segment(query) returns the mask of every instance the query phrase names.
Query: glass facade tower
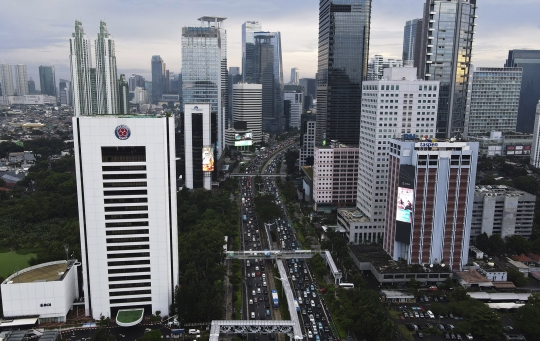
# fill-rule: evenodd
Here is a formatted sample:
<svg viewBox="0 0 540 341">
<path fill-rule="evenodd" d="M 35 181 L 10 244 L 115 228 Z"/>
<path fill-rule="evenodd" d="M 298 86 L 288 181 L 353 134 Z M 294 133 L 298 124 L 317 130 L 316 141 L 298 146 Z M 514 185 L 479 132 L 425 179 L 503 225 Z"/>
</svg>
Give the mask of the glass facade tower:
<svg viewBox="0 0 540 341">
<path fill-rule="evenodd" d="M 254 21 L 246 21 L 242 26 L 242 78 L 243 82 L 253 83 L 253 78 L 256 71 L 255 46 L 255 38 L 254 33 L 262 31 L 262 26 L 260 22 Z"/>
<path fill-rule="evenodd" d="M 540 98 L 540 50 L 510 50 L 508 58 L 504 67 L 519 67 L 523 69 L 518 116 L 517 123 L 517 131 L 527 133 L 532 133 L 535 120 L 535 113 L 537 104 Z"/>
<path fill-rule="evenodd" d="M 421 44 L 418 67 L 418 78 L 428 80 L 440 80 L 440 86 L 436 136 L 440 138 L 449 138 L 462 135 L 464 132 L 466 107 L 472 51 L 472 46 L 476 14 L 476 0 L 426 0 L 420 38 L 416 43 Z"/>
<path fill-rule="evenodd" d="M 162 98 L 165 78 L 165 72 L 166 66 L 163 60 L 159 55 L 154 55 L 156 56 L 152 56 L 151 62 L 152 76 L 152 102 L 156 103 Z"/>
<path fill-rule="evenodd" d="M 422 19 L 415 19 L 411 20 L 407 20 L 404 29 L 404 35 L 402 56 L 402 60 L 404 65 L 412 66 L 414 63 L 414 55 L 416 40 L 416 31 L 418 26 L 418 22 Z"/>
<path fill-rule="evenodd" d="M 371 0 L 321 0 L 319 7 L 318 71 L 317 76 L 317 102 L 316 145 L 326 144 L 326 141 L 337 140 L 345 144 L 357 145 L 359 140 L 361 107 L 361 84 L 367 75 L 370 30 Z"/>
<path fill-rule="evenodd" d="M 40 80 L 41 90 L 41 94 L 46 95 L 52 96 L 56 96 L 56 87 L 55 74 L 55 70 L 54 66 L 40 66 L 39 69 Z"/>
</svg>

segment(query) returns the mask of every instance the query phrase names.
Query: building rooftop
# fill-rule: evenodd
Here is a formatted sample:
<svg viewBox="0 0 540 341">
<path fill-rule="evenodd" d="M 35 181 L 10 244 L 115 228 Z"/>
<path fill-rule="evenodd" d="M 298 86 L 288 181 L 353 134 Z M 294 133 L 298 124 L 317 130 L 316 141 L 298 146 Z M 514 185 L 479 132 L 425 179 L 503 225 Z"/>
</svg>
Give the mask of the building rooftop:
<svg viewBox="0 0 540 341">
<path fill-rule="evenodd" d="M 394 261 L 388 253 L 386 253 L 380 245 L 353 245 L 349 247 L 360 262 L 367 262 L 371 263 L 378 273 L 451 273 L 447 266 L 443 267 L 439 264 L 429 265 L 431 264 L 408 264 L 404 261 Z"/>
<path fill-rule="evenodd" d="M 304 172 L 309 178 L 310 179 L 312 180 L 313 178 L 313 168 L 310 166 L 303 166 L 301 167 Z"/>
<path fill-rule="evenodd" d="M 455 272 L 455 273 L 460 279 L 462 281 L 469 284 L 491 283 L 488 279 L 475 269 L 470 269 L 469 271 L 465 271 Z"/>
<path fill-rule="evenodd" d="M 521 196 L 529 193 L 515 189 L 515 188 L 503 185 L 483 185 L 475 187 L 475 195 L 486 196 Z"/>
<path fill-rule="evenodd" d="M 347 209 L 343 208 L 344 209 L 338 209 L 338 215 L 340 215 L 350 223 L 361 222 L 370 222 L 370 218 L 368 217 L 357 208 L 351 208 Z"/>
<path fill-rule="evenodd" d="M 58 281 L 63 279 L 71 267 L 71 264 L 65 261 L 58 261 L 56 262 L 51 262 L 38 265 L 32 267 L 26 268 L 8 277 L 2 284 L 11 284 L 28 283 L 37 282 Z"/>
</svg>

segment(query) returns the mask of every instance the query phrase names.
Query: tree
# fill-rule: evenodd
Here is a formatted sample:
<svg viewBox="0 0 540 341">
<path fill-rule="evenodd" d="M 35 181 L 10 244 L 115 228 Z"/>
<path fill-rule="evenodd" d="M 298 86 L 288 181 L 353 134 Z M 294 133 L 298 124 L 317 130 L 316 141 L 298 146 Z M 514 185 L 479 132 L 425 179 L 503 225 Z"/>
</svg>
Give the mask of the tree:
<svg viewBox="0 0 540 341">
<path fill-rule="evenodd" d="M 469 299 L 469 296 L 467 295 L 467 291 L 465 288 L 461 287 L 457 287 L 450 295 L 450 299 L 455 302 L 460 302 Z"/>
<path fill-rule="evenodd" d="M 469 321 L 471 326 L 471 332 L 476 335 L 483 337 L 489 340 L 495 339 L 499 337 L 503 331 L 502 324 L 500 317 L 490 308 L 485 305 L 482 305 L 472 311 Z"/>
<path fill-rule="evenodd" d="M 539 185 L 538 181 L 535 179 L 531 177 L 527 176 L 521 176 L 519 177 L 518 177 L 513 180 L 513 184 L 517 189 L 531 193 L 536 195 L 538 193 Z"/>
<path fill-rule="evenodd" d="M 407 287 L 412 290 L 417 290 L 419 288 L 420 284 L 415 278 L 410 278 L 412 279 L 408 282 L 407 283 Z"/>
<path fill-rule="evenodd" d="M 162 337 L 160 330 L 153 330 L 143 334 L 145 335 L 137 340 L 141 341 L 160 341 Z"/>
<path fill-rule="evenodd" d="M 91 339 L 93 341 L 114 341 L 116 340 L 114 336 L 105 328 L 100 326 L 92 336 Z"/>
<path fill-rule="evenodd" d="M 492 234 L 489 238 L 489 246 L 490 252 L 495 254 L 496 255 L 501 255 L 505 253 L 506 251 L 506 246 L 504 242 L 504 241 L 499 234 Z"/>
<path fill-rule="evenodd" d="M 527 286 L 528 284 L 528 279 L 518 270 L 513 268 L 509 268 L 507 271 L 507 277 L 509 281 L 513 282 L 516 286 L 521 287 Z"/>
<path fill-rule="evenodd" d="M 528 240 L 521 236 L 517 235 L 512 235 L 514 236 L 509 237 L 506 243 L 506 247 L 508 251 L 514 253 L 518 255 L 523 254 L 527 254 L 530 252 L 531 248 L 531 244 Z"/>
<path fill-rule="evenodd" d="M 525 305 L 517 309 L 517 310 L 514 316 L 515 323 L 515 327 L 523 331 L 525 334 L 528 340 L 540 340 L 540 323 L 535 323 L 532 321 L 540 321 L 540 293 L 532 293 Z"/>
<path fill-rule="evenodd" d="M 445 289 L 449 290 L 449 289 L 454 287 L 454 283 L 452 279 L 453 278 L 447 277 L 443 284 L 443 285 Z"/>
<path fill-rule="evenodd" d="M 258 216 L 262 222 L 266 222 L 280 217 L 281 213 L 280 209 L 278 205 L 273 202 L 274 198 L 270 195 L 261 195 L 263 196 L 256 197 L 254 201 L 255 205 L 255 210 Z"/>
<path fill-rule="evenodd" d="M 487 253 L 487 252 L 491 251 L 489 249 L 489 237 L 486 232 L 484 232 L 476 237 L 475 246 L 482 251 Z"/>
</svg>

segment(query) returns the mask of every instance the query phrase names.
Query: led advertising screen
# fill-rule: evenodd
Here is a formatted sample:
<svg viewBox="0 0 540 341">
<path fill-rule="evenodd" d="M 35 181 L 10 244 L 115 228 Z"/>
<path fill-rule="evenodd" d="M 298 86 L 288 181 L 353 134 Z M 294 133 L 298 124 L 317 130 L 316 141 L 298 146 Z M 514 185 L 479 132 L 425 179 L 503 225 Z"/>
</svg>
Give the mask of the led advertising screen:
<svg viewBox="0 0 540 341">
<path fill-rule="evenodd" d="M 396 231 L 395 240 L 409 245 L 412 225 L 412 218 L 414 202 L 414 194 L 415 172 L 414 166 L 408 165 L 400 165 L 399 180 L 397 191 L 396 204 Z"/>
<path fill-rule="evenodd" d="M 253 143 L 253 139 L 252 132 L 246 132 L 242 133 L 239 133 L 235 134 L 235 140 L 234 145 L 237 146 L 251 146 Z"/>
<path fill-rule="evenodd" d="M 412 207 L 414 196 L 414 190 L 412 189 L 402 187 L 398 187 L 398 193 L 397 197 L 398 203 L 397 202 L 396 220 L 402 222 L 411 223 Z"/>
<path fill-rule="evenodd" d="M 202 168 L 203 172 L 210 172 L 214 171 L 214 148 L 206 147 L 204 149 L 203 147 Z"/>
</svg>

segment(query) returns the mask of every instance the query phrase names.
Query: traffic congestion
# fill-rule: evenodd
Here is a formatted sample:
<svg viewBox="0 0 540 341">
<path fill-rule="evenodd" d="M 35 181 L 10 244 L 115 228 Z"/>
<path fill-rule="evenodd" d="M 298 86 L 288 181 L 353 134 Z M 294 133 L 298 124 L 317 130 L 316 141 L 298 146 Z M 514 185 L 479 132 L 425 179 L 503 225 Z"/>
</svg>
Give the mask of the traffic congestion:
<svg viewBox="0 0 540 341">
<path fill-rule="evenodd" d="M 284 280 L 277 277 L 270 280 L 269 276 L 274 276 L 272 270 L 272 261 L 264 257 L 264 250 L 295 250 L 301 248 L 276 185 L 275 178 L 263 176 L 263 188 L 255 188 L 254 177 L 242 177 L 241 182 L 242 207 L 241 209 L 242 249 L 248 251 L 261 251 L 261 258 L 252 259 L 243 261 L 243 267 L 242 274 L 244 279 L 243 292 L 243 318 L 253 320 L 275 319 L 280 304 L 287 304 L 287 302 L 279 302 L 276 288 L 272 285 L 275 281 Z M 315 341 L 325 341 L 334 340 L 334 336 L 329 325 L 329 315 L 321 295 L 326 289 L 318 287 L 314 279 L 307 260 L 291 258 L 284 261 L 288 277 L 295 299 L 296 312 L 300 321 L 304 338 Z M 282 150 L 266 163 L 267 158 L 278 150 L 291 143 L 292 139 L 277 145 L 273 148 L 260 152 L 246 167 L 246 174 L 258 173 L 260 168 L 264 166 L 260 173 L 265 174 L 280 173 L 280 166 L 287 148 Z M 254 200 L 257 190 L 274 196 L 274 201 L 279 207 L 282 215 L 273 222 L 258 222 L 255 212 Z M 276 335 L 260 335 L 255 334 L 247 336 L 249 340 L 262 340 L 274 339 Z M 263 235 L 278 237 L 272 242 Z M 267 231 L 260 231 L 266 227 Z"/>
</svg>

